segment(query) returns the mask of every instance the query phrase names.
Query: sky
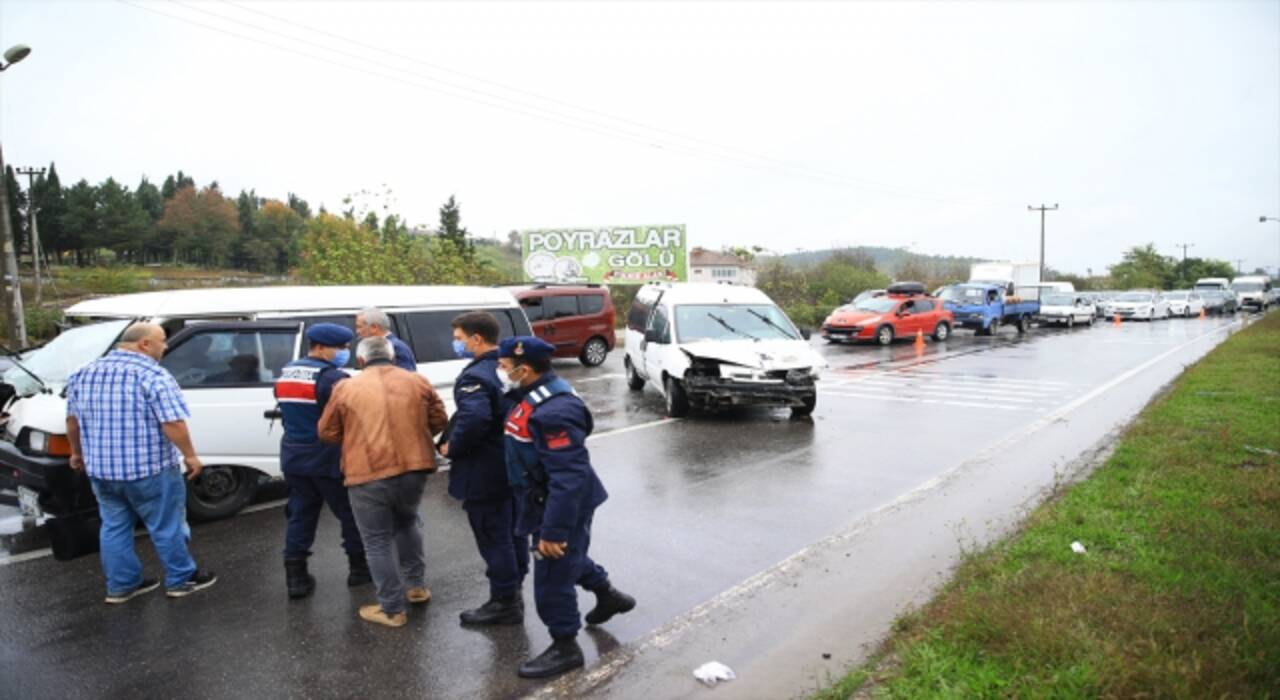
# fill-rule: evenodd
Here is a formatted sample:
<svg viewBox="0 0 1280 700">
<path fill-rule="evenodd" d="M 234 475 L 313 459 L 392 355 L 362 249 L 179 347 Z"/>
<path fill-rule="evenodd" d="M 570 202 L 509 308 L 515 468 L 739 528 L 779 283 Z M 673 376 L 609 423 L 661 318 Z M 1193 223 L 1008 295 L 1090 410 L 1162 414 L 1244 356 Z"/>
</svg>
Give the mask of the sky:
<svg viewBox="0 0 1280 700">
<path fill-rule="evenodd" d="M 179 169 L 234 196 L 241 188 L 282 200 L 289 191 L 335 212 L 352 193 L 365 208 L 397 211 L 412 225 L 433 226 L 442 201 L 456 195 L 465 225 L 476 235 L 502 237 L 516 229 L 685 223 L 692 246 L 758 245 L 775 252 L 862 245 L 902 247 L 921 253 L 1035 261 L 1039 254 L 1040 215 L 1026 207 L 1059 204 L 1047 217 L 1046 263 L 1057 270 L 1101 274 L 1131 246 L 1152 242 L 1164 254 L 1210 257 L 1240 263 L 1245 270 L 1280 265 L 1280 222 L 1258 223 L 1259 215 L 1280 217 L 1280 1 L 904 3 L 338 2 L 0 0 L 0 47 L 29 44 L 33 54 L 0 75 L 0 143 L 10 166 L 56 164 L 65 186 L 77 180 L 159 181 Z"/>
</svg>

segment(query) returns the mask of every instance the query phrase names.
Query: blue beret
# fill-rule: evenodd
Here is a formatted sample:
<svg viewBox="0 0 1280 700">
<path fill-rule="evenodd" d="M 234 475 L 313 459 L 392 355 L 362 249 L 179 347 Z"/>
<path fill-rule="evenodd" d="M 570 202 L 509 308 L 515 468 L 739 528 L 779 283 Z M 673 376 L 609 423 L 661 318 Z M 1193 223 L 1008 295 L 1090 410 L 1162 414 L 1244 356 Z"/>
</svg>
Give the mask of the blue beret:
<svg viewBox="0 0 1280 700">
<path fill-rule="evenodd" d="M 349 344 L 354 337 L 354 333 L 346 327 L 331 323 L 319 323 L 308 328 L 306 335 L 309 341 L 316 344 L 331 347 L 340 347 Z"/>
<path fill-rule="evenodd" d="M 501 340 L 499 344 L 499 357 L 537 360 L 550 358 L 555 350 L 555 346 L 539 338 L 532 336 L 516 336 Z"/>
</svg>

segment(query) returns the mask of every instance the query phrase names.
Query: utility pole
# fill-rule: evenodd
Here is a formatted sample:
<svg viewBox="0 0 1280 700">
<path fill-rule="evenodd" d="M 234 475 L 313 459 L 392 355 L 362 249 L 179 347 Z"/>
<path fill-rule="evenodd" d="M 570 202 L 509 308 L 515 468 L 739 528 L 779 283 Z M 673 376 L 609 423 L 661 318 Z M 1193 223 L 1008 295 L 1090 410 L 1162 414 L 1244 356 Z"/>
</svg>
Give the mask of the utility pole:
<svg viewBox="0 0 1280 700">
<path fill-rule="evenodd" d="M 1186 279 L 1187 275 L 1187 249 L 1195 245 L 1191 243 L 1180 243 L 1173 246 L 1182 248 L 1183 253 L 1182 260 L 1182 264 L 1180 270 L 1180 278 Z"/>
<path fill-rule="evenodd" d="M 1052 207 L 1047 207 L 1042 203 L 1039 207 L 1035 207 L 1028 205 L 1028 211 L 1039 211 L 1041 215 L 1040 244 L 1039 282 L 1043 283 L 1045 274 L 1045 216 L 1047 211 L 1054 211 L 1058 210 L 1059 206 L 1056 202 Z"/>
<path fill-rule="evenodd" d="M 3 235 L 5 273 L 12 286 L 5 285 L 5 289 L 9 290 L 7 299 L 9 320 L 8 331 L 9 341 L 18 348 L 26 347 L 27 343 L 25 316 L 22 299 L 19 272 L 15 253 L 15 249 L 8 198 L 8 182 L 0 183 L 0 231 Z M 0 149 L 0 178 L 4 177 L 5 169 L 3 159 L 2 149 Z"/>
<path fill-rule="evenodd" d="M 42 301 L 42 278 L 40 268 L 40 253 L 41 249 L 37 223 L 37 206 L 35 196 L 34 184 L 36 176 L 43 176 L 46 168 L 18 168 L 16 172 L 28 176 L 29 183 L 28 192 L 28 202 L 29 236 L 35 287 L 34 296 L 34 303 L 38 306 Z"/>
<path fill-rule="evenodd" d="M 1241 267 L 1245 259 L 1233 259 L 1236 263 L 1236 271 L 1237 275 L 1241 274 Z"/>
</svg>

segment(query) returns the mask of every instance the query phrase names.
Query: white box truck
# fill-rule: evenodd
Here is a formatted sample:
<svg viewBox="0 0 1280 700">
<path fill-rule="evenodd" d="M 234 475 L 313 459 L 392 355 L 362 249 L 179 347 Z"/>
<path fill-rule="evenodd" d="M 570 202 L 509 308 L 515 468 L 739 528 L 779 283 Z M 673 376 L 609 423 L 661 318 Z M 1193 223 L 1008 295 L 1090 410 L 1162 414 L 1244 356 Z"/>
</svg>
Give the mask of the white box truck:
<svg viewBox="0 0 1280 700">
<path fill-rule="evenodd" d="M 1040 268 L 1037 262 L 990 261 L 972 264 L 969 282 L 993 283 L 1003 285 L 1006 289 L 1006 295 L 1037 299 L 1039 295 L 1035 286 L 1040 284 Z"/>
</svg>

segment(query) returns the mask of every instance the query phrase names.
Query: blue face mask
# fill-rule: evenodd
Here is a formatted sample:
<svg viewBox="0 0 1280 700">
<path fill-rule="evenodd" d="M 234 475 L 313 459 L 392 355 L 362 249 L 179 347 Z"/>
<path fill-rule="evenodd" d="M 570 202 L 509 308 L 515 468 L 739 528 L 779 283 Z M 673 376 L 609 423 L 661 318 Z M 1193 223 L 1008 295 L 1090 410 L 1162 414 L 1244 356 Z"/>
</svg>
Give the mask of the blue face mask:
<svg viewBox="0 0 1280 700">
<path fill-rule="evenodd" d="M 351 356 L 350 350 L 346 349 L 341 349 L 336 352 L 332 362 L 339 367 L 345 367 L 349 361 Z"/>
<path fill-rule="evenodd" d="M 473 358 L 474 354 L 466 349 L 465 341 L 454 339 L 452 342 L 452 348 L 458 358 Z"/>
</svg>

